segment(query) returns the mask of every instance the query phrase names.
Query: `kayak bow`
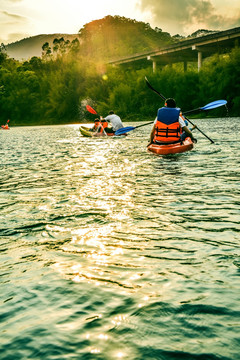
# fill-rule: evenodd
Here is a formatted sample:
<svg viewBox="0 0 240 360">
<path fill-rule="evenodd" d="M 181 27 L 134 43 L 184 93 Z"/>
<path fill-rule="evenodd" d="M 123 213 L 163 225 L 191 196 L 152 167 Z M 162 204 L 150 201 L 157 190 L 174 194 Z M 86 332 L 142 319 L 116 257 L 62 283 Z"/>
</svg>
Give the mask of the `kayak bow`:
<svg viewBox="0 0 240 360">
<path fill-rule="evenodd" d="M 180 142 L 173 144 L 157 144 L 153 143 L 151 144 L 147 147 L 147 151 L 153 153 L 157 155 L 164 155 L 182 153 L 187 151 L 191 151 L 189 150 L 193 149 L 193 144 L 192 140 L 188 137 L 181 143 Z"/>
</svg>

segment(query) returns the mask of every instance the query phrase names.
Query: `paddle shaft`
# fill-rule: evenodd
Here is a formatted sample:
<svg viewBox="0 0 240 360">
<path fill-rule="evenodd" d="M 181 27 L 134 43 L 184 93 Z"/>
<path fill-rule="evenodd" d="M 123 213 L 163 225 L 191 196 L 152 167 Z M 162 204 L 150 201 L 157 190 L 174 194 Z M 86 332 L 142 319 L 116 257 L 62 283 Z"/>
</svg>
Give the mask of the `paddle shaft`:
<svg viewBox="0 0 240 360">
<path fill-rule="evenodd" d="M 186 114 L 191 113 L 199 111 L 203 111 L 205 109 L 201 109 L 200 107 L 192 110 L 189 110 L 183 113 Z"/>
<path fill-rule="evenodd" d="M 134 129 L 144 126 L 148 125 L 153 123 L 153 121 L 150 122 L 136 126 L 135 128 L 134 126 Z"/>
<path fill-rule="evenodd" d="M 147 84 L 147 85 L 150 89 L 156 93 L 165 101 L 166 99 L 164 96 L 151 86 L 151 85 L 148 81 L 146 77 L 145 76 L 145 80 Z M 185 117 L 187 121 L 189 121 L 192 125 L 196 127 L 196 129 L 200 132 L 212 143 L 213 143 L 215 142 L 211 139 L 202 131 L 192 122 L 186 117 Z"/>
<path fill-rule="evenodd" d="M 196 129 L 201 133 L 212 143 L 214 143 L 214 141 L 210 138 L 203 132 L 201 131 L 203 130 L 199 129 L 197 125 L 196 125 L 192 122 L 186 117 L 185 118 L 186 120 L 190 122 L 193 126 L 195 126 Z"/>
</svg>

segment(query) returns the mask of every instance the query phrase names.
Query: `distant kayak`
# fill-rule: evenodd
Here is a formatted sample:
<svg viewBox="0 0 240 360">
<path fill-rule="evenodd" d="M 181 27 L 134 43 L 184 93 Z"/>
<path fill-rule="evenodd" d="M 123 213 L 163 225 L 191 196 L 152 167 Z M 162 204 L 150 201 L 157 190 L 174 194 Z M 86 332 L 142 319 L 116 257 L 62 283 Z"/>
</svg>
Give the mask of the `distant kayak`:
<svg viewBox="0 0 240 360">
<path fill-rule="evenodd" d="M 10 119 L 8 119 L 5 125 L 1 125 L 0 129 L 5 130 L 10 130 L 9 125 L 8 126 Z"/>
<path fill-rule="evenodd" d="M 116 133 L 98 133 L 90 130 L 90 128 L 84 126 L 80 126 L 79 130 L 82 135 L 86 137 L 105 137 L 112 136 L 110 137 L 116 136 L 118 136 L 114 134 Z M 120 134 L 125 136 L 127 134 Z M 119 134 L 118 138 L 120 136 Z"/>
<path fill-rule="evenodd" d="M 159 155 L 164 155 L 181 153 L 192 150 L 193 148 L 193 144 L 192 140 L 188 137 L 181 143 L 180 142 L 173 144 L 163 144 L 163 145 L 151 143 L 147 148 L 147 151 Z"/>
</svg>

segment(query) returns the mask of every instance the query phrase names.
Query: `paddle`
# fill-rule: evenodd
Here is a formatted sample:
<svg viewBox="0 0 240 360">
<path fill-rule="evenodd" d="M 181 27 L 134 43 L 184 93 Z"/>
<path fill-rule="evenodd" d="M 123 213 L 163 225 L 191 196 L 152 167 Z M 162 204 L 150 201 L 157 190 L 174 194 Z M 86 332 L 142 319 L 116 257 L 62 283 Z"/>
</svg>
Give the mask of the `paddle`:
<svg viewBox="0 0 240 360">
<path fill-rule="evenodd" d="M 166 99 L 164 96 L 151 86 L 151 85 L 148 80 L 146 76 L 145 75 L 145 80 L 147 85 L 150 89 L 156 93 L 165 101 Z"/>
<path fill-rule="evenodd" d="M 140 125 L 136 126 L 137 127 L 131 126 L 121 128 L 115 132 L 115 135 L 120 135 L 131 131 L 137 128 L 148 125 L 153 123 L 153 121 Z"/>
<path fill-rule="evenodd" d="M 86 107 L 87 111 L 88 111 L 93 114 L 98 115 L 98 114 L 90 105 L 86 105 Z"/>
<path fill-rule="evenodd" d="M 214 101 L 202 107 L 197 108 L 192 110 L 186 111 L 183 113 L 183 115 L 194 112 L 201 111 L 203 110 L 204 111 L 210 110 L 221 106 L 226 105 L 227 101 L 225 100 L 217 100 L 215 101 Z"/>
<path fill-rule="evenodd" d="M 186 112 L 183 113 L 184 116 L 187 113 L 193 112 L 195 111 L 208 110 L 216 108 L 226 104 L 228 102 L 225 100 L 219 100 L 212 102 L 202 107 L 200 107 L 196 109 L 190 110 Z M 117 130 L 115 134 L 117 135 L 121 135 L 122 134 L 133 130 L 140 127 L 151 124 L 153 121 L 141 125 L 135 126 L 137 127 L 131 126 L 125 127 L 118 130 Z"/>
<path fill-rule="evenodd" d="M 185 114 L 197 111 L 205 111 L 219 107 L 224 105 L 228 102 L 225 100 L 219 100 L 206 104 L 205 106 L 201 107 L 191 110 L 184 112 L 183 115 L 185 115 Z M 130 126 L 122 128 L 116 131 L 116 135 L 119 135 L 133 130 L 140 127 L 153 123 L 153 121 L 134 127 L 135 126 Z"/>
</svg>

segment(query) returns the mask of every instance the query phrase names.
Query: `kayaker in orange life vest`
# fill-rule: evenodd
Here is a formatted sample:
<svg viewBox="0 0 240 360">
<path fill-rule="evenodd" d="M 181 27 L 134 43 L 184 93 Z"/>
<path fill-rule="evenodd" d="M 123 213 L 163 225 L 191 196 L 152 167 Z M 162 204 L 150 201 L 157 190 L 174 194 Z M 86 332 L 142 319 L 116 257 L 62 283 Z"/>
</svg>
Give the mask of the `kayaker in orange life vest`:
<svg viewBox="0 0 240 360">
<path fill-rule="evenodd" d="M 176 103 L 174 99 L 170 98 L 165 101 L 165 107 L 158 109 L 157 116 L 154 123 L 150 136 L 150 141 L 149 146 L 151 143 L 162 144 L 170 144 L 180 142 L 184 140 L 188 135 L 194 142 L 198 141 L 193 137 L 192 132 L 188 128 L 185 122 L 185 120 L 179 108 L 176 108 Z M 196 127 L 194 126 L 192 130 Z"/>
<path fill-rule="evenodd" d="M 102 124 L 104 123 L 99 120 L 101 119 L 96 118 L 94 121 L 94 126 L 89 130 L 95 132 L 100 133 L 104 132 L 104 128 L 108 125 L 106 124 Z"/>
</svg>

